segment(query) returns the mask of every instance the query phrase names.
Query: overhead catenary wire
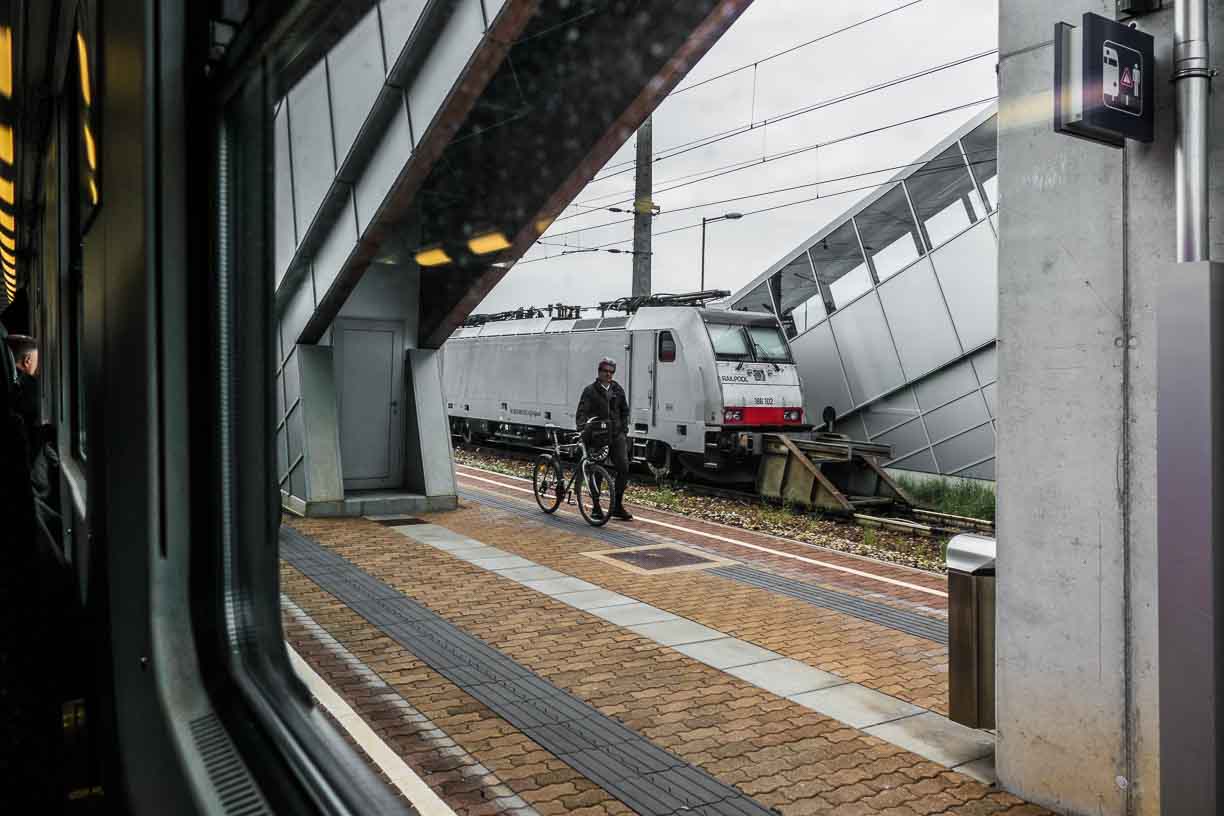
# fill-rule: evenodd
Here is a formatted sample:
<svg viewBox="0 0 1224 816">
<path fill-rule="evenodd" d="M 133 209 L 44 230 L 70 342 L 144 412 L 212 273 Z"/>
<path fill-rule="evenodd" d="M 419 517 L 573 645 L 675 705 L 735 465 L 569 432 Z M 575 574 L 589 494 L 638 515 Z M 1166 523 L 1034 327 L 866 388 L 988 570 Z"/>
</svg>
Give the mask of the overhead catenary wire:
<svg viewBox="0 0 1224 816">
<path fill-rule="evenodd" d="M 827 141 L 790 149 L 754 160 L 749 164 L 738 163 L 718 172 L 712 171 L 710 175 L 664 187 L 655 191 L 656 195 L 729 175 L 743 170 L 755 168 L 776 160 L 788 158 L 822 148 L 903 126 L 990 102 L 996 100 L 997 96 L 991 96 L 948 108 L 850 134 Z M 553 238 L 597 228 L 623 223 L 632 219 L 620 219 L 614 222 L 578 228 L 561 233 L 553 233 L 547 237 Z M 634 199 L 631 198 L 613 202 L 609 206 L 631 202 Z M 555 223 L 574 217 L 557 218 Z M 839 179 L 830 179 L 819 183 L 830 183 Z M 589 211 L 578 215 L 590 215 Z M 873 172 L 883 172 L 886 170 L 882 169 Z"/>
<path fill-rule="evenodd" d="M 827 184 L 836 183 L 929 164 L 931 160 L 919 161 L 862 171 L 843 176 L 828 178 L 712 201 L 708 201 L 669 209 L 659 213 L 656 217 L 660 217 L 686 211 L 742 201 Z M 624 224 L 633 221 L 630 217 L 547 235 L 552 239 Z M 955 169 L 955 165 L 947 167 L 933 168 L 926 172 L 919 170 L 906 178 L 913 178 L 935 173 L 946 172 L 950 169 Z M 966 152 L 967 157 L 982 153 L 996 153 L 995 148 L 981 148 Z M 968 164 L 972 166 L 989 163 L 996 160 L 977 160 L 970 158 Z M 551 244 L 539 239 L 536 244 L 550 246 L 566 246 L 563 244 Z"/>
<path fill-rule="evenodd" d="M 760 65 L 860 27 L 909 8 L 925 0 L 911 0 L 901 5 L 884 11 L 803 42 L 766 55 L 732 69 L 678 88 L 668 95 L 668 99 L 728 77 L 751 68 L 756 72 Z M 620 162 L 616 166 L 631 162 Z"/>
<path fill-rule="evenodd" d="M 999 53 L 997 48 L 978 52 L 905 75 L 871 85 L 779 114 L 685 142 L 659 151 L 654 159 L 656 163 L 747 133 L 836 105 L 933 75 Z M 634 162 L 619 162 L 609 167 L 619 168 L 595 177 L 592 182 L 601 181 L 621 175 L 631 169 L 623 167 Z"/>
<path fill-rule="evenodd" d="M 802 49 L 909 8 L 925 0 L 911 0 L 911 1 L 842 27 L 809 40 L 759 58 L 735 68 L 681 87 L 673 91 L 669 96 L 676 96 L 719 80 Z"/>
<path fill-rule="evenodd" d="M 741 213 L 741 218 L 769 212 L 848 194 L 872 190 L 896 184 L 897 180 L 887 181 L 805 198 L 748 211 Z M 660 237 L 702 227 L 701 221 L 656 232 L 653 237 Z M 568 254 L 563 252 L 519 261 L 515 266 L 520 266 L 537 262 L 556 259 Z M 631 242 L 632 238 L 608 242 L 584 249 L 584 251 L 596 251 L 608 249 L 617 245 Z M 994 159 L 970 162 L 971 166 L 993 163 Z M 565 246 L 553 244 L 551 246 Z"/>
<path fill-rule="evenodd" d="M 997 96 L 990 96 L 937 111 L 850 134 L 827 141 L 790 149 L 748 161 L 737 162 L 718 168 L 712 168 L 702 177 L 656 189 L 655 194 L 667 192 L 707 181 L 747 169 L 755 168 L 770 162 L 834 145 L 901 126 L 911 124 L 997 100 Z M 555 219 L 555 223 L 590 214 L 590 212 L 572 214 Z M 626 198 L 605 204 L 601 209 L 621 204 L 632 202 L 634 198 Z"/>
</svg>

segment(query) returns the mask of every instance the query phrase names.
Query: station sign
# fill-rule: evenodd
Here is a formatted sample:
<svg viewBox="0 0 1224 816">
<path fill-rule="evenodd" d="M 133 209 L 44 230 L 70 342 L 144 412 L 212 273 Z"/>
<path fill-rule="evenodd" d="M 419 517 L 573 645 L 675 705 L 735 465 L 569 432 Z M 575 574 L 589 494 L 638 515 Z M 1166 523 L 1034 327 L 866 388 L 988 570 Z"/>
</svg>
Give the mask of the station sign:
<svg viewBox="0 0 1224 816">
<path fill-rule="evenodd" d="M 1060 22 L 1055 26 L 1054 127 L 1056 131 L 1119 147 L 1128 139 L 1150 143 L 1154 138 L 1154 38 L 1129 26 L 1093 13 L 1085 13 L 1079 27 Z"/>
</svg>

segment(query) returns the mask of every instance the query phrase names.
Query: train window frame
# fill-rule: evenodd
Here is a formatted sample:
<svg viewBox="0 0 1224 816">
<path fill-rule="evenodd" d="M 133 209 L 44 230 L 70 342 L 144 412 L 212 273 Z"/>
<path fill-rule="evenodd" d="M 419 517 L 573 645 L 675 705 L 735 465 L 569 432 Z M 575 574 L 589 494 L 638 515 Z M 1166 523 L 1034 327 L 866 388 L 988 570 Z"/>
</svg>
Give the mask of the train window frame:
<svg viewBox="0 0 1224 816">
<path fill-rule="evenodd" d="M 672 332 L 668 330 L 662 330 L 659 334 L 658 343 L 657 360 L 661 363 L 672 363 L 676 362 L 678 350 L 676 341 Z"/>
<path fill-rule="evenodd" d="M 223 58 L 196 75 L 209 102 L 187 106 L 184 117 L 196 160 L 181 167 L 186 182 L 210 191 L 209 217 L 174 224 L 202 250 L 188 256 L 190 296 L 201 319 L 191 327 L 198 365 L 190 373 L 205 411 L 215 411 L 216 423 L 192 423 L 193 444 L 208 452 L 196 478 L 216 489 L 202 492 L 194 537 L 212 537 L 218 550 L 204 550 L 193 558 L 193 627 L 217 714 L 263 789 L 275 793 L 284 812 L 314 811 L 306 802 L 327 802 L 332 813 L 398 812 L 400 804 L 320 710 L 290 663 L 284 636 L 279 588 L 280 495 L 275 486 L 275 288 L 273 148 L 274 103 L 352 27 L 339 6 L 310 2 L 295 8 L 275 4 L 251 5 Z M 195 22 L 210 24 L 206 10 L 191 7 Z"/>
</svg>

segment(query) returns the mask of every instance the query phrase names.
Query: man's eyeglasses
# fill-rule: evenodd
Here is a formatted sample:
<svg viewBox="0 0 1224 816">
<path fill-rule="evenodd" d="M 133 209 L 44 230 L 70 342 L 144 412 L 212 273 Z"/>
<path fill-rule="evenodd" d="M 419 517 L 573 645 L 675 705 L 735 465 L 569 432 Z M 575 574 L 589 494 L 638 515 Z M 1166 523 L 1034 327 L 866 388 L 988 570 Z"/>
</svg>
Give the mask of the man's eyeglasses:
<svg viewBox="0 0 1224 816">
<path fill-rule="evenodd" d="M 615 369 L 604 367 L 599 368 L 599 373 L 615 373 Z"/>
</svg>

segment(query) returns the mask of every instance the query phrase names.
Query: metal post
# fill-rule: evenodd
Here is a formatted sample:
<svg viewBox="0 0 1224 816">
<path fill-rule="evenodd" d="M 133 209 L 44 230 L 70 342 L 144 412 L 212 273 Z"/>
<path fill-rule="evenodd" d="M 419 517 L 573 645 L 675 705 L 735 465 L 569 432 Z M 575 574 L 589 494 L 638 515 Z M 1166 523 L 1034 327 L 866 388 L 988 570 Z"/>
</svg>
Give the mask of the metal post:
<svg viewBox="0 0 1224 816">
<path fill-rule="evenodd" d="M 1177 131 L 1175 149 L 1177 261 L 1160 272 L 1157 317 L 1157 459 L 1158 611 L 1161 808 L 1163 814 L 1216 813 L 1223 806 L 1221 780 L 1224 776 L 1224 727 L 1219 706 L 1224 697 L 1220 616 L 1224 603 L 1224 342 L 1224 267 L 1208 262 L 1210 73 L 1207 0 L 1177 0 L 1174 7 L 1174 73 L 1177 101 Z"/>
<path fill-rule="evenodd" d="M 1224 413 L 1224 270 L 1219 263 L 1171 263 L 1160 270 L 1157 336 L 1158 423 L 1157 462 L 1158 611 L 1161 810 L 1166 815 L 1221 813 L 1221 768 L 1224 758 L 1220 703 L 1224 698 L 1220 615 L 1224 560 Z"/>
<path fill-rule="evenodd" d="M 705 263 L 706 235 L 706 225 L 709 219 L 703 216 L 702 221 L 701 248 L 701 274 L 699 291 L 704 291 Z"/>
<path fill-rule="evenodd" d="M 651 236 L 653 213 L 652 188 L 652 120 L 648 117 L 637 132 L 634 219 L 632 297 L 648 296 L 652 291 L 651 270 Z"/>
<path fill-rule="evenodd" d="M 1174 82 L 1176 86 L 1178 124 L 1175 151 L 1177 241 L 1178 261 L 1191 262 L 1209 260 L 1208 222 L 1209 218 L 1208 188 L 1209 184 L 1208 146 L 1209 94 L 1212 71 L 1210 67 L 1206 0 L 1177 0 L 1175 5 L 1174 48 Z"/>
</svg>

